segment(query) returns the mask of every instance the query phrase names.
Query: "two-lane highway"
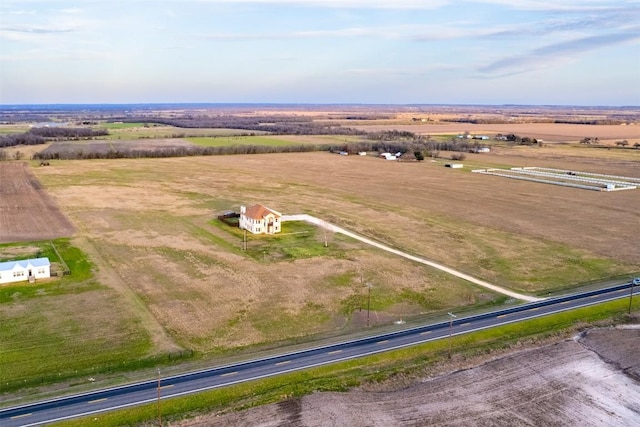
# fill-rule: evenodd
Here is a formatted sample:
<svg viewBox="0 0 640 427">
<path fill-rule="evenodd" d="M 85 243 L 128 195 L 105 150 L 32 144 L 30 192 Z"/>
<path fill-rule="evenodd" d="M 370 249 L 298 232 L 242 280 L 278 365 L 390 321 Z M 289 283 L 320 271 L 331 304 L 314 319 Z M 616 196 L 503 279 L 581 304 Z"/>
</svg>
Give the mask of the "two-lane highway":
<svg viewBox="0 0 640 427">
<path fill-rule="evenodd" d="M 622 298 L 628 298 L 632 290 L 636 296 L 640 291 L 640 286 L 634 288 L 630 282 L 604 289 L 544 300 L 478 315 L 412 328 L 396 332 L 299 351 L 170 377 L 163 378 L 160 383 L 160 398 L 164 399 L 285 373 L 369 355 L 475 331 Z M 32 426 L 156 401 L 158 396 L 158 380 L 139 383 L 0 410 L 0 423 L 3 427 Z"/>
</svg>

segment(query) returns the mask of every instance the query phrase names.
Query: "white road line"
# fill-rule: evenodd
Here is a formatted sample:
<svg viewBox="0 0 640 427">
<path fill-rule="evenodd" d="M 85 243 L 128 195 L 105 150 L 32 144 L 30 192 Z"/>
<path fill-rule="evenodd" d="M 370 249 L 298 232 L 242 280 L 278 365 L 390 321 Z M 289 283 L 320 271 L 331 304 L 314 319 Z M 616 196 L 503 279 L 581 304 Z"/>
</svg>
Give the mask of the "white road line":
<svg viewBox="0 0 640 427">
<path fill-rule="evenodd" d="M 336 350 L 334 351 L 328 352 L 328 354 L 332 355 L 341 353 L 343 351 L 341 350 Z"/>
<path fill-rule="evenodd" d="M 280 366 L 285 365 L 291 363 L 291 361 L 289 360 L 285 361 L 284 361 L 276 363 L 275 366 Z"/>
<path fill-rule="evenodd" d="M 88 404 L 92 404 L 102 402 L 107 400 L 107 398 L 103 398 L 94 400 L 88 402 Z"/>
<path fill-rule="evenodd" d="M 232 372 L 231 372 L 219 375 L 222 377 L 225 377 L 235 375 L 239 373 L 236 371 Z"/>
<path fill-rule="evenodd" d="M 11 417 L 10 419 L 18 419 L 26 417 L 32 415 L 31 413 L 26 413 L 28 414 L 24 414 L 16 416 Z"/>
</svg>

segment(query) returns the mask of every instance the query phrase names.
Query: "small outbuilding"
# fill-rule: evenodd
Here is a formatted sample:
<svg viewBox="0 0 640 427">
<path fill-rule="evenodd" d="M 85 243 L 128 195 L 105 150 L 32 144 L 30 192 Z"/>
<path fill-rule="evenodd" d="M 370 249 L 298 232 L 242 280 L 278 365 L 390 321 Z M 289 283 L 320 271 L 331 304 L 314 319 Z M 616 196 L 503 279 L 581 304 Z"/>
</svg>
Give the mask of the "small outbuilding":
<svg viewBox="0 0 640 427">
<path fill-rule="evenodd" d="M 43 258 L 38 258 L 14 261 L 2 262 L 0 264 L 0 284 L 24 281 L 34 281 L 35 279 L 48 278 L 50 277 L 50 262 L 48 258 L 42 257 Z"/>
</svg>

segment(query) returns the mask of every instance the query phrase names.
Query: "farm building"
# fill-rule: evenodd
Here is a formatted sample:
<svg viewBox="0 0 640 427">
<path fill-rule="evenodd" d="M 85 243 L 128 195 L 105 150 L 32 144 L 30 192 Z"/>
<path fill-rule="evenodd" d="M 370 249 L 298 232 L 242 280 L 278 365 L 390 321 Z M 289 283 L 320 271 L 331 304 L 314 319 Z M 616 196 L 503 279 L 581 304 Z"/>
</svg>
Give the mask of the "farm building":
<svg viewBox="0 0 640 427">
<path fill-rule="evenodd" d="M 281 230 L 281 220 L 282 214 L 259 204 L 257 204 L 248 208 L 241 205 L 240 212 L 239 227 L 248 231 L 254 234 L 270 234 L 279 233 Z"/>
<path fill-rule="evenodd" d="M 45 258 L 39 258 L 15 261 L 4 262 L 0 263 L 0 284 L 16 282 L 29 280 L 30 281 L 37 279 L 50 277 L 50 263 L 48 258 L 44 257 Z"/>
</svg>

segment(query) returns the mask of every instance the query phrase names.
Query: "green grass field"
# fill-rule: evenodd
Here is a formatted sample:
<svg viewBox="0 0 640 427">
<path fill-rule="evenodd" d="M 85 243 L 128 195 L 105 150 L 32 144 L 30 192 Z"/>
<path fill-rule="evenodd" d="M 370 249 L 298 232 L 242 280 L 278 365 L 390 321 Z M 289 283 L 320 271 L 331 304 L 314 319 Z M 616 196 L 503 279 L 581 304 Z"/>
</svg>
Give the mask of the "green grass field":
<svg viewBox="0 0 640 427">
<path fill-rule="evenodd" d="M 79 378 L 87 378 L 100 372 L 130 370 L 144 364 L 151 346 L 148 334 L 137 325 L 131 314 L 118 310 L 122 315 L 111 316 L 105 308 L 119 304 L 116 295 L 93 278 L 92 265 L 83 253 L 66 239 L 57 239 L 54 243 L 59 253 L 71 271 L 70 275 L 38 281 L 34 284 L 18 283 L 7 284 L 0 287 L 0 334 L 1 388 L 6 392 L 26 387 L 37 386 Z M 51 262 L 60 262 L 49 242 L 31 242 L 28 247 L 39 248 L 39 255 L 49 257 Z M 14 245 L 0 245 L 0 251 L 6 250 Z"/>
</svg>

